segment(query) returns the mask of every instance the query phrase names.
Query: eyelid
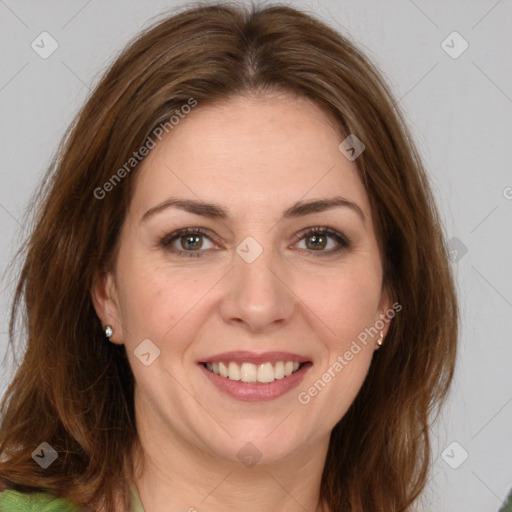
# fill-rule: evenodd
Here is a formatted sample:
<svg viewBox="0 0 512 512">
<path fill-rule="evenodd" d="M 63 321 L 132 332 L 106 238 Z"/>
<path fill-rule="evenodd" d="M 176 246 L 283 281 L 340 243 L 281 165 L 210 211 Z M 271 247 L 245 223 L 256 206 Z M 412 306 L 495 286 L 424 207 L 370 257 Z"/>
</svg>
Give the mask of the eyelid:
<svg viewBox="0 0 512 512">
<path fill-rule="evenodd" d="M 295 236 L 296 239 L 301 240 L 307 235 L 316 234 L 323 234 L 330 237 L 335 238 L 337 241 L 348 248 L 351 244 L 350 240 L 341 232 L 335 229 L 331 228 L 327 226 L 315 226 L 313 227 L 306 228 L 298 232 Z"/>
<path fill-rule="evenodd" d="M 201 257 L 203 253 L 211 251 L 211 250 L 186 251 L 181 249 L 170 248 L 171 244 L 175 241 L 188 234 L 199 234 L 209 239 L 213 245 L 219 246 L 220 245 L 211 234 L 208 230 L 198 227 L 187 227 L 172 232 L 160 237 L 158 244 L 168 251 L 177 255 L 182 255 L 196 257 Z"/>
<path fill-rule="evenodd" d="M 213 242 L 215 242 L 211 235 L 209 231 L 203 228 L 197 227 L 188 227 L 186 228 L 182 228 L 167 234 L 160 238 L 160 244 L 169 245 L 173 241 L 187 234 L 199 234 L 203 235 L 208 238 Z"/>
<path fill-rule="evenodd" d="M 317 251 L 308 249 L 300 249 L 300 252 L 308 254 L 306 255 L 321 258 L 325 258 L 334 257 L 345 251 L 346 251 L 352 247 L 352 243 L 345 234 L 335 229 L 325 226 L 314 226 L 302 230 L 295 235 L 295 239 L 297 240 L 294 245 L 304 240 L 309 236 L 314 235 L 318 235 L 330 237 L 336 241 L 337 246 L 328 250 L 321 250 Z"/>
</svg>

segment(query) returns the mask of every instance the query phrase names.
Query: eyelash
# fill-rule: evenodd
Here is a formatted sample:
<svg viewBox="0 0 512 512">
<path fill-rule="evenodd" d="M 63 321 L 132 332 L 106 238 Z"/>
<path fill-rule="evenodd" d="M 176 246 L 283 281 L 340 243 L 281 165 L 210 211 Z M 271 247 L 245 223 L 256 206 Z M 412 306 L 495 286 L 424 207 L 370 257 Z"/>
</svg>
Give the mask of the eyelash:
<svg viewBox="0 0 512 512">
<path fill-rule="evenodd" d="M 298 242 L 310 236 L 315 235 L 328 236 L 334 239 L 339 244 L 337 248 L 326 251 L 320 251 L 308 250 L 316 257 L 324 257 L 339 253 L 343 250 L 351 247 L 351 243 L 347 237 L 341 233 L 328 227 L 312 227 L 301 231 L 295 235 Z M 176 231 L 161 238 L 159 244 L 165 249 L 169 250 L 179 256 L 192 257 L 202 257 L 205 250 L 187 251 L 176 249 L 169 249 L 169 245 L 176 240 L 187 235 L 202 235 L 208 238 L 213 242 L 208 235 L 207 231 L 201 228 L 185 228 Z"/>
</svg>

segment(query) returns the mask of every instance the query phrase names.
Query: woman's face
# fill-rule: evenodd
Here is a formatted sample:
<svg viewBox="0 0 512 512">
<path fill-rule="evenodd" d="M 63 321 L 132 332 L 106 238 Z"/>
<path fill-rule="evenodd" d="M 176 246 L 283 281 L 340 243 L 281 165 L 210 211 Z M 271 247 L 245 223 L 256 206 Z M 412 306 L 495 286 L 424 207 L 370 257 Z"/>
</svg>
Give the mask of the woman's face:
<svg viewBox="0 0 512 512">
<path fill-rule="evenodd" d="M 138 172 L 133 198 L 122 229 L 115 273 L 100 281 L 94 293 L 96 308 L 104 323 L 114 326 L 113 343 L 124 343 L 136 382 L 136 405 L 145 422 L 155 428 L 155 438 L 180 438 L 189 446 L 216 457 L 238 461 L 245 455 L 257 457 L 261 463 L 275 461 L 313 443 L 326 443 L 331 430 L 353 402 L 367 374 L 380 332 L 363 343 L 361 333 L 375 324 L 391 305 L 382 289 L 382 267 L 367 194 L 354 166 L 337 148 L 343 140 L 332 120 L 313 103 L 287 95 L 260 98 L 239 98 L 211 106 L 197 106 L 146 156 Z M 327 228 L 329 232 L 308 232 L 312 228 Z M 290 376 L 285 376 L 294 366 L 300 368 Z M 337 199 L 339 204 L 328 207 L 328 202 Z"/>
</svg>

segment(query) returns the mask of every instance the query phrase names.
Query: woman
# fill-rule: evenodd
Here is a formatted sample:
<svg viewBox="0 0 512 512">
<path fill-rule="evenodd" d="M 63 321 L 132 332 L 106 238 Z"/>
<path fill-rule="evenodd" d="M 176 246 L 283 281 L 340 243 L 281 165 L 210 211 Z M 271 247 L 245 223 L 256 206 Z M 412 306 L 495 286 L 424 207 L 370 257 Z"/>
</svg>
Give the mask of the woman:
<svg viewBox="0 0 512 512">
<path fill-rule="evenodd" d="M 22 306 L 27 320 L 26 354 L 4 399 L 0 441 L 0 476 L 7 490 L 0 495 L 0 510 L 25 510 L 32 503 L 50 503 L 47 510 L 171 510 L 301 510 L 338 512 L 410 510 L 425 485 L 430 463 L 429 424 L 446 394 L 453 374 L 457 333 L 457 305 L 440 223 L 423 167 L 397 107 L 375 67 L 347 40 L 314 18 L 288 7 L 255 8 L 250 12 L 222 4 L 188 9 L 157 24 L 132 42 L 105 75 L 78 116 L 53 168 L 27 249 L 11 318 L 11 338 Z"/>
</svg>

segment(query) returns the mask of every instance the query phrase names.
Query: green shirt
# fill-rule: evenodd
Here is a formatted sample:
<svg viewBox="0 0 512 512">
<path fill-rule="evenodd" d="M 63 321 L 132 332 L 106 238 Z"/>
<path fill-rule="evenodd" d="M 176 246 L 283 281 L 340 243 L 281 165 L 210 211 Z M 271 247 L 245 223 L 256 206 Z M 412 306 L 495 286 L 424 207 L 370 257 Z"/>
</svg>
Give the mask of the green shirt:
<svg viewBox="0 0 512 512">
<path fill-rule="evenodd" d="M 24 493 L 12 490 L 7 490 L 0 493 L 0 512 L 79 512 L 83 509 L 77 505 L 63 498 L 58 498 L 51 494 L 46 492 L 28 493 Z M 136 486 L 131 483 L 131 496 L 134 504 L 129 512 L 145 512 L 139 498 Z"/>
</svg>

